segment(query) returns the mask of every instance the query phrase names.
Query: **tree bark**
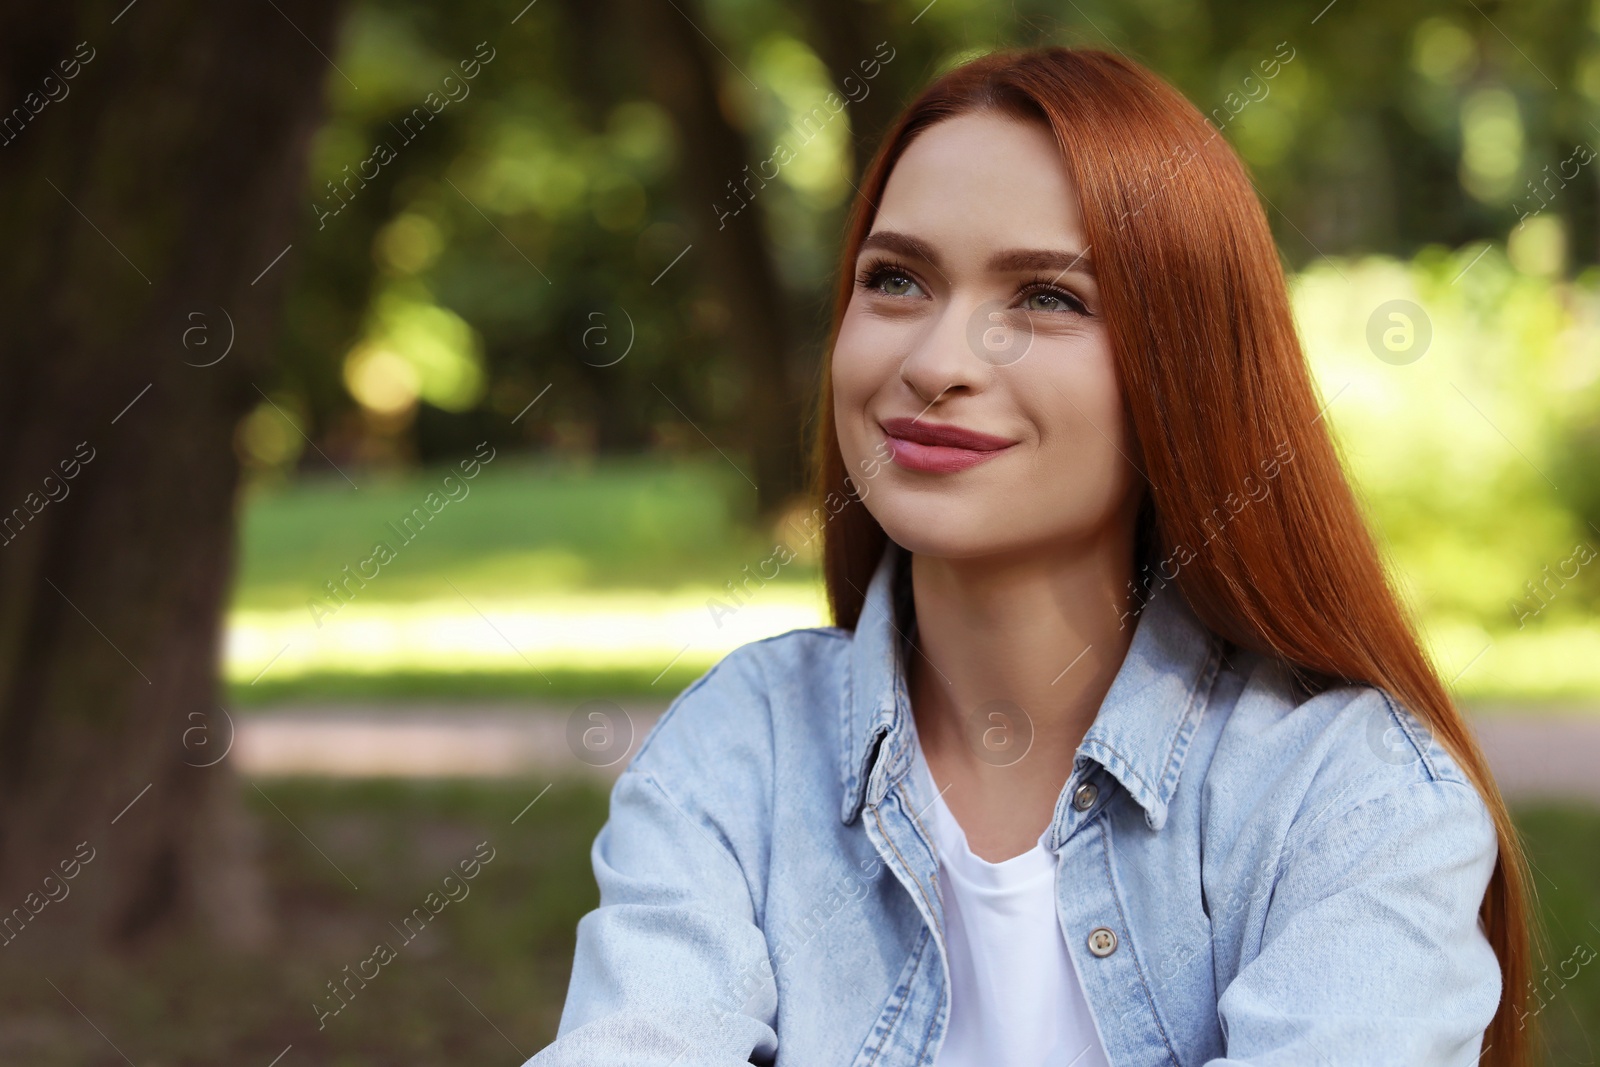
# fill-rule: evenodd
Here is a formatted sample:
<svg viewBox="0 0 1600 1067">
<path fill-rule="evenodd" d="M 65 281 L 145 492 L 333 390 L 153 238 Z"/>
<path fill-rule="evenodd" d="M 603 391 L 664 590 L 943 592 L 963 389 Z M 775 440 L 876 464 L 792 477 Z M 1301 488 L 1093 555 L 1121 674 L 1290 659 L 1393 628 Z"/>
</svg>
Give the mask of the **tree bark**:
<svg viewBox="0 0 1600 1067">
<path fill-rule="evenodd" d="M 293 232 L 303 210 L 305 159 L 326 83 L 343 77 L 330 66 L 339 4 L 301 0 L 223 6 L 113 2 L 73 5 L 11 5 L 0 17 L 0 107 L 24 106 L 0 137 L 0 227 L 10 247 L 0 266 L 0 313 L 7 339 L 0 356 L 0 855 L 0 940 L 9 956 L 127 946 L 195 916 L 211 916 L 235 942 L 262 936 L 260 894 L 239 873 L 238 796 L 225 761 L 206 767 L 232 740 L 218 689 L 221 627 L 233 566 L 237 466 L 231 439 L 240 416 L 260 401 L 283 281 L 294 267 Z M 77 859 L 66 897 L 39 905 L 57 883 Z"/>
</svg>

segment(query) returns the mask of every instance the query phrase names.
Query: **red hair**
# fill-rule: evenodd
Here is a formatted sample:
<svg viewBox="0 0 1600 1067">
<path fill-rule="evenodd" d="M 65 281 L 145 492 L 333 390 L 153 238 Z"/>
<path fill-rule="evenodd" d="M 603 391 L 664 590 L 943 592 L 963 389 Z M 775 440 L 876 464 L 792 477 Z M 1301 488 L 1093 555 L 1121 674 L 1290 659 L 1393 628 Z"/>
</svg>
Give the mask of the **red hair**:
<svg viewBox="0 0 1600 1067">
<path fill-rule="evenodd" d="M 1525 860 L 1510 816 L 1481 752 L 1396 597 L 1325 425 L 1294 324 L 1284 275 L 1267 221 L 1244 166 L 1223 138 L 1182 95 L 1140 65 L 1102 52 L 1057 47 L 985 56 L 944 74 L 910 105 L 887 134 L 862 179 L 847 230 L 829 344 L 830 353 L 852 291 L 855 261 L 893 166 L 910 141 L 930 124 L 981 108 L 1049 126 L 1077 190 L 1145 490 L 1138 537 L 1145 584 L 1172 580 L 1207 627 L 1238 646 L 1287 662 L 1312 681 L 1363 683 L 1384 690 L 1421 718 L 1480 791 L 1496 826 L 1500 854 L 1481 907 L 1482 924 L 1501 964 L 1503 997 L 1485 1039 L 1485 1065 L 1523 1067 L 1531 1061 L 1532 1034 L 1523 1028 L 1531 970 Z M 887 535 L 854 494 L 837 440 L 828 362 L 824 360 L 814 447 L 814 492 L 838 514 L 824 526 L 823 563 L 834 623 L 853 629 Z M 1239 510 L 1222 506 L 1257 483 L 1258 464 L 1285 455 L 1293 457 L 1278 470 L 1274 492 Z M 1161 569 L 1175 558 L 1175 576 Z"/>
</svg>

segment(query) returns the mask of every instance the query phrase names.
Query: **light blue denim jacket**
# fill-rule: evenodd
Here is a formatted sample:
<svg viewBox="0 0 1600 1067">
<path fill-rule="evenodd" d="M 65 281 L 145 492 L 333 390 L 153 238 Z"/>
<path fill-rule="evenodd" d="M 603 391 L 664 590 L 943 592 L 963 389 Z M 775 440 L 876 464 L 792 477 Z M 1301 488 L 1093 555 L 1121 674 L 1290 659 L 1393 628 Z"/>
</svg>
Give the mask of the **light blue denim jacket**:
<svg viewBox="0 0 1600 1067">
<path fill-rule="evenodd" d="M 1046 844 L 1057 854 L 1058 920 L 1112 1066 L 1151 1065 L 1473 1065 L 1500 995 L 1500 970 L 1476 917 L 1496 856 L 1496 835 L 1479 795 L 1422 723 L 1374 689 L 1349 685 L 1308 698 L 1280 663 L 1226 647 L 1195 618 L 1173 586 L 1157 594 L 1140 615 L 1129 650 L 1059 796 Z M 727 1067 L 749 1063 L 815 1067 L 904 1067 L 934 1063 L 948 1025 L 950 987 L 933 835 L 923 817 L 933 797 L 912 769 L 916 740 L 892 617 L 893 544 L 871 582 L 857 630 L 803 629 L 739 648 L 686 690 L 660 719 L 612 790 L 609 818 L 591 848 L 601 904 L 578 923 L 574 966 L 556 1040 L 528 1062 L 535 1067 Z"/>
</svg>

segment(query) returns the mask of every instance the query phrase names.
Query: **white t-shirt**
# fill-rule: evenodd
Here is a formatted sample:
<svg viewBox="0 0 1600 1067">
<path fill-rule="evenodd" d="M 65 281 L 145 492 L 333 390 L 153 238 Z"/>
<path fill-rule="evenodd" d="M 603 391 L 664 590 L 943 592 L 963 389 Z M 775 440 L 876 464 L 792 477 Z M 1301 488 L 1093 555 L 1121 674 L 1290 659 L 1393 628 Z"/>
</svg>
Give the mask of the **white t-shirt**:
<svg viewBox="0 0 1600 1067">
<path fill-rule="evenodd" d="M 971 853 L 964 833 L 940 795 L 935 798 L 930 812 L 940 858 L 939 878 L 952 983 L 950 1024 L 937 1060 L 937 1067 L 1109 1067 L 1059 925 L 1055 894 L 1056 857 L 1043 845 L 1048 828 L 1030 851 L 995 864 Z M 939 792 L 919 745 L 915 758 L 932 796 Z"/>
</svg>

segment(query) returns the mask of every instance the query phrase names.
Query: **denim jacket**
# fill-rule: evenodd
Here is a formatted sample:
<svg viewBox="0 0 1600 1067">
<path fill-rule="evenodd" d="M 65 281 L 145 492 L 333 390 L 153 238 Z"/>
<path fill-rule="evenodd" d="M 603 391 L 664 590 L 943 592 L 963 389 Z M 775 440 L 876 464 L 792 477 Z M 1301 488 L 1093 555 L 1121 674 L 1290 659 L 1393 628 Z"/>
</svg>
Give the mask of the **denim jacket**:
<svg viewBox="0 0 1600 1067">
<path fill-rule="evenodd" d="M 1228 646 L 1201 624 L 1171 585 L 1141 611 L 1130 646 L 1059 796 L 1045 843 L 1056 855 L 1058 920 L 1111 1065 L 1264 1065 L 1473 1065 L 1500 995 L 1500 969 L 1477 918 L 1498 845 L 1481 797 L 1422 723 L 1375 688 L 1349 685 L 1309 695 L 1281 663 Z M 533 1067 L 731 1067 L 749 1063 L 817 1067 L 909 1067 L 934 1063 L 948 1024 L 950 987 L 934 840 L 925 817 L 932 796 L 912 769 L 916 740 L 893 618 L 893 543 L 872 579 L 857 629 L 803 629 L 740 647 L 687 689 L 660 718 L 612 789 L 609 817 L 591 848 L 601 903 L 578 923 L 574 965 L 556 1040 L 528 1062 Z"/>
</svg>

